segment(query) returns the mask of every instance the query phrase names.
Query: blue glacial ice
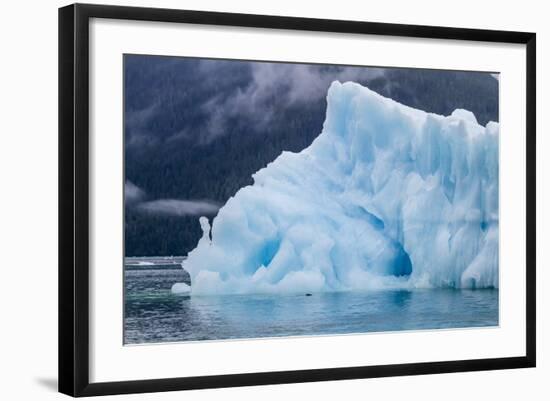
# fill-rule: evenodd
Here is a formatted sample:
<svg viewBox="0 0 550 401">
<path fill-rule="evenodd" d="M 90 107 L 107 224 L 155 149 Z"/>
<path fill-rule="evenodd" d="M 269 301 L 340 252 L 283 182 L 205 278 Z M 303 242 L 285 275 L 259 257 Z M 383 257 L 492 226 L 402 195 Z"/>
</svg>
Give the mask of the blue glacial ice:
<svg viewBox="0 0 550 401">
<path fill-rule="evenodd" d="M 298 153 L 285 152 L 253 175 L 254 184 L 241 189 L 222 207 L 210 226 L 205 216 L 200 219 L 203 234 L 196 248 L 190 252 L 184 266 L 191 276 L 191 294 L 274 292 L 306 293 L 324 291 L 363 290 L 394 288 L 498 288 L 498 194 L 498 171 L 499 125 L 493 122 L 481 127 L 471 112 L 459 109 L 446 117 L 407 107 L 357 84 L 333 82 L 328 92 L 326 119 L 321 133 L 309 147 Z"/>
</svg>

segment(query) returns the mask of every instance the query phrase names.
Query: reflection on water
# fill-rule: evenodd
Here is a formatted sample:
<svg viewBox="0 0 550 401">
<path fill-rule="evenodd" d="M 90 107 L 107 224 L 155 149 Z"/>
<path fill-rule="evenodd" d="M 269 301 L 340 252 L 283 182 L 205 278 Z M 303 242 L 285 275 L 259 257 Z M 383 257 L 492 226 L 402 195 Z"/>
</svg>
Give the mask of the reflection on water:
<svg viewBox="0 0 550 401">
<path fill-rule="evenodd" d="M 182 281 L 184 273 L 181 269 L 167 270 L 125 270 L 125 331 L 124 340 L 126 344 L 183 341 L 330 334 L 341 334 L 404 330 L 498 326 L 498 290 L 430 290 L 322 293 L 310 296 L 298 295 L 236 295 L 214 296 L 179 296 L 171 294 L 170 289 L 174 282 Z"/>
</svg>

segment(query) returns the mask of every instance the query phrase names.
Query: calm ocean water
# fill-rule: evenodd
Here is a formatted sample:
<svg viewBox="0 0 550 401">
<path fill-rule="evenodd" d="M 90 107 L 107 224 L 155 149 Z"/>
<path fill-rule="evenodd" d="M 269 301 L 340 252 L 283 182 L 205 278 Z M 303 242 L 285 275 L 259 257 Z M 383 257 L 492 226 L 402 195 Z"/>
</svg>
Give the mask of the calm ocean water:
<svg viewBox="0 0 550 401">
<path fill-rule="evenodd" d="M 125 331 L 124 340 L 126 344 L 184 341 L 331 334 L 343 334 L 388 331 L 493 326 L 498 325 L 498 290 L 461 290 L 441 289 L 429 290 L 329 293 L 306 295 L 260 295 L 184 296 L 173 295 L 170 291 L 172 284 L 187 279 L 182 269 L 171 269 L 157 270 L 140 268 L 125 271 Z"/>
</svg>

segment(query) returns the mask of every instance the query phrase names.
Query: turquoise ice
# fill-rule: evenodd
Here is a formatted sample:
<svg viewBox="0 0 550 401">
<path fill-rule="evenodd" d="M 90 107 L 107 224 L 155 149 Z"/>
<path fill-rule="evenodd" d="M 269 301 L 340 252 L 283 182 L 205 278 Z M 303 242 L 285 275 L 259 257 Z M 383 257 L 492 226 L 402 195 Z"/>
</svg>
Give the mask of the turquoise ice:
<svg viewBox="0 0 550 401">
<path fill-rule="evenodd" d="M 357 84 L 333 82 L 328 92 L 326 119 L 321 133 L 310 146 L 298 153 L 284 152 L 272 162 L 254 174 L 254 184 L 241 189 L 222 207 L 210 226 L 206 218 L 201 218 L 203 235 L 195 249 L 190 252 L 183 266 L 191 274 L 192 294 L 328 292 L 333 291 L 414 288 L 498 288 L 499 124 L 491 122 L 484 127 L 479 125 L 471 112 L 459 109 L 446 117 L 407 107 Z"/>
</svg>

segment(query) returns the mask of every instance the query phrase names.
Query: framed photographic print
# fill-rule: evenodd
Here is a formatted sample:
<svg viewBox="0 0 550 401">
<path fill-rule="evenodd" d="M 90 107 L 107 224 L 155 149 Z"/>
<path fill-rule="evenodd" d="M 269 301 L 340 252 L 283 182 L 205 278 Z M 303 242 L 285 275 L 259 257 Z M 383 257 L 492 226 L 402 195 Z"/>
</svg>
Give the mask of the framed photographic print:
<svg viewBox="0 0 550 401">
<path fill-rule="evenodd" d="M 530 33 L 224 13 L 77 4 L 59 9 L 59 391 L 74 396 L 177 390 L 528 367 L 535 366 L 535 33 Z"/>
</svg>

